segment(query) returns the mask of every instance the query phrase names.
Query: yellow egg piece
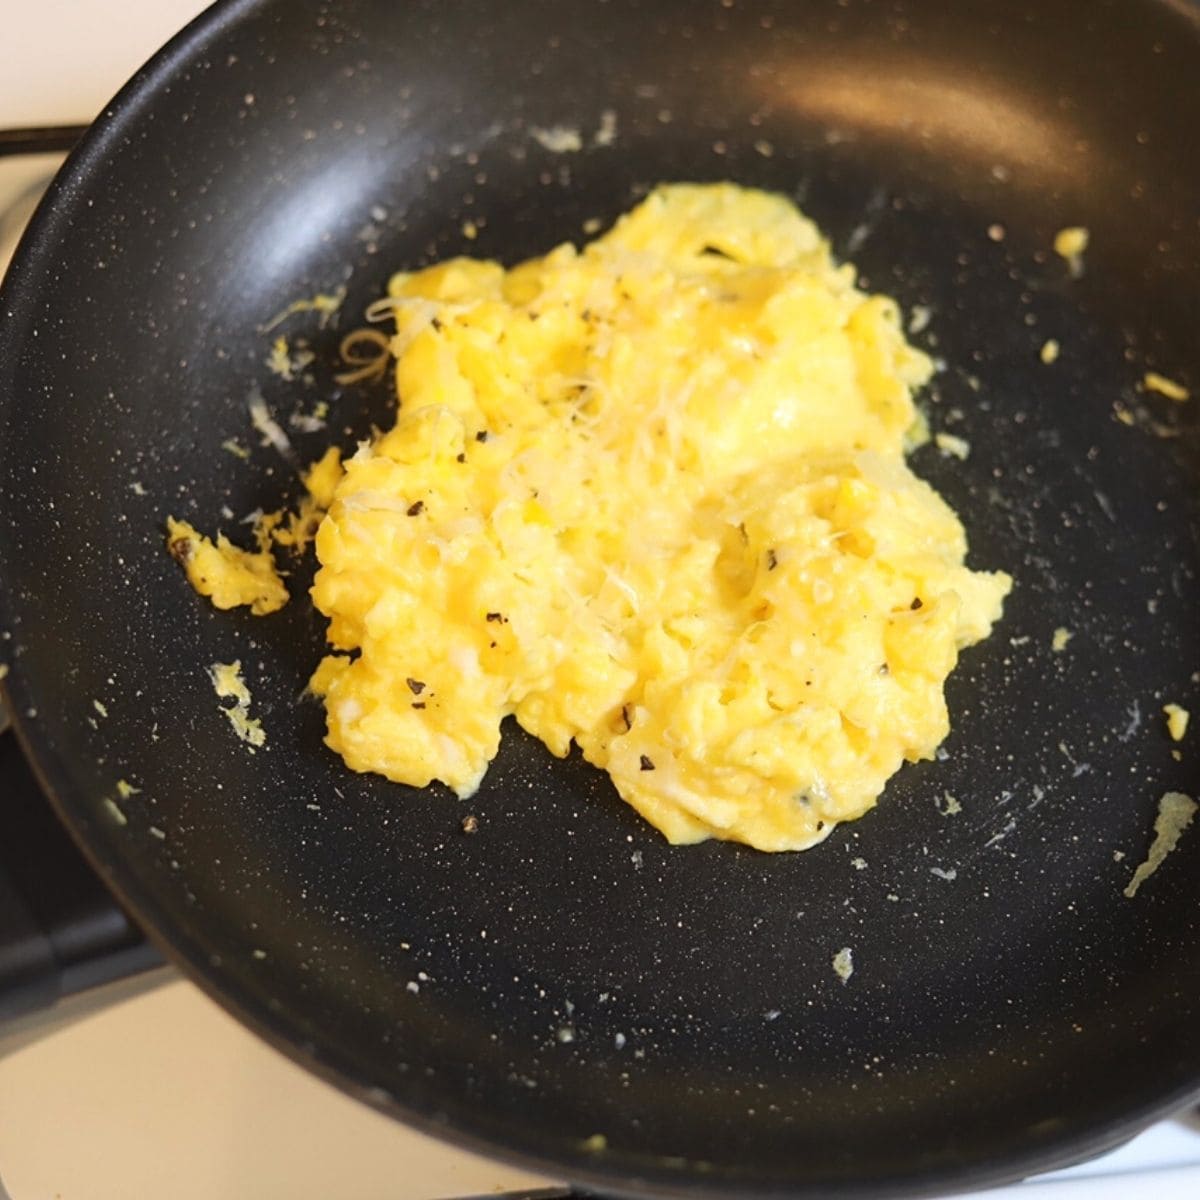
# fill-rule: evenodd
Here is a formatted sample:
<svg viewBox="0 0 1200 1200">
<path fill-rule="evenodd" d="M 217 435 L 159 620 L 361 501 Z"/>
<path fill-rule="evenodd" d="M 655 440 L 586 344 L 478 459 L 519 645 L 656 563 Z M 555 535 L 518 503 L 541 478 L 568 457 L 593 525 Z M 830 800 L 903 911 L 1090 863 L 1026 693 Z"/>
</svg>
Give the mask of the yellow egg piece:
<svg viewBox="0 0 1200 1200">
<path fill-rule="evenodd" d="M 278 610 L 288 602 L 288 592 L 276 570 L 273 558 L 267 545 L 260 541 L 259 550 L 251 552 L 234 545 L 221 533 L 215 541 L 200 533 L 187 522 L 169 518 L 167 524 L 167 545 L 172 555 L 183 566 L 190 584 L 199 594 L 209 597 L 216 608 L 225 609 L 246 605 L 257 615 L 265 615 Z"/>
</svg>

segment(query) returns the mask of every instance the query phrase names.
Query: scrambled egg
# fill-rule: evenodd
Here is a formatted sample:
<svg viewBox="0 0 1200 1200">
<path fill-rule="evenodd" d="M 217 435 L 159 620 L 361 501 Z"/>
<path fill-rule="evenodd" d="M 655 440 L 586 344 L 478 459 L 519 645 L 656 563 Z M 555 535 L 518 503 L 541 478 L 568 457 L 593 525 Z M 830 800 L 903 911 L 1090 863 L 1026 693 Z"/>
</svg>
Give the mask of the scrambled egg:
<svg viewBox="0 0 1200 1200">
<path fill-rule="evenodd" d="M 294 514 L 280 511 L 259 515 L 253 530 L 257 549 L 251 552 L 235 545 L 221 533 L 215 542 L 184 521 L 167 518 L 168 550 L 183 566 L 189 582 L 198 593 L 210 598 L 214 606 L 222 610 L 247 605 L 255 615 L 265 615 L 282 609 L 290 596 L 276 565 L 271 547 L 273 542 L 289 548 L 300 555 L 314 537 L 341 474 L 341 452 L 333 446 L 303 476 L 306 493 Z"/>
<path fill-rule="evenodd" d="M 223 534 L 219 534 L 215 543 L 187 522 L 168 517 L 168 549 L 183 567 L 192 586 L 199 594 L 209 597 L 216 608 L 227 609 L 246 604 L 255 615 L 265 615 L 278 610 L 287 602 L 288 592 L 277 572 L 269 546 L 271 530 L 261 521 L 256 530 L 258 549 L 252 552 L 236 546 Z"/>
<path fill-rule="evenodd" d="M 721 837 L 772 851 L 807 848 L 870 808 L 902 762 L 931 757 L 949 728 L 942 686 L 961 649 L 987 636 L 1012 581 L 965 567 L 965 531 L 947 504 L 904 463 L 905 436 L 917 419 L 910 394 L 930 377 L 930 361 L 904 341 L 893 301 L 856 290 L 852 266 L 836 266 L 819 231 L 784 198 L 727 185 L 660 187 L 606 235 L 578 251 L 569 244 L 507 271 L 499 263 L 457 259 L 391 280 L 399 418 L 340 467 L 315 542 L 321 566 L 312 591 L 332 647 L 310 682 L 327 707 L 329 744 L 353 768 L 419 787 L 439 779 L 465 798 L 479 787 L 509 714 L 561 757 L 574 742 L 644 817 L 677 844 Z M 250 596 L 263 573 L 240 557 L 228 592 L 216 589 L 209 550 L 184 528 L 189 579 L 205 593 L 267 611 L 275 592 Z"/>
</svg>

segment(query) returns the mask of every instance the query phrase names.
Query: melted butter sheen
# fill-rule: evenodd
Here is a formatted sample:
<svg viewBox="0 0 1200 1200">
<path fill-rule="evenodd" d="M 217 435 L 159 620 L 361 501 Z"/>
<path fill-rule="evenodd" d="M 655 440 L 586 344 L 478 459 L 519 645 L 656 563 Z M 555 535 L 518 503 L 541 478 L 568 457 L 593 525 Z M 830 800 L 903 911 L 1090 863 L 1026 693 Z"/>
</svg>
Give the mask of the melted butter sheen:
<svg viewBox="0 0 1200 1200">
<path fill-rule="evenodd" d="M 328 743 L 353 768 L 419 787 L 439 779 L 465 798 L 479 786 L 509 713 L 560 757 L 575 740 L 589 761 L 609 772 L 619 794 L 674 843 L 726 838 L 771 851 L 805 848 L 869 809 L 903 761 L 930 757 L 949 729 L 942 686 L 961 649 L 987 636 L 1012 581 L 964 567 L 965 533 L 951 508 L 904 464 L 905 436 L 916 420 L 910 393 L 930 376 L 929 359 L 905 343 L 893 301 L 857 291 L 851 266 L 835 266 L 817 228 L 783 198 L 729 185 L 660 187 L 607 234 L 578 251 L 569 244 L 506 272 L 498 263 L 458 259 L 394 279 L 397 424 L 348 459 L 316 541 L 320 566 L 311 595 L 328 620 L 331 649 L 311 681 L 328 708 Z"/>
</svg>

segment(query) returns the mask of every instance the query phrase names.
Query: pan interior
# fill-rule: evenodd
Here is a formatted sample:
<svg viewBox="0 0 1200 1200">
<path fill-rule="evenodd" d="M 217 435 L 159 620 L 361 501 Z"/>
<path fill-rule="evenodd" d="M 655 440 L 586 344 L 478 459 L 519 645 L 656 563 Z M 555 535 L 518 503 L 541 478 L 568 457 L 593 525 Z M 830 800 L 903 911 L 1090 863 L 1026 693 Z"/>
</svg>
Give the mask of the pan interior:
<svg viewBox="0 0 1200 1200">
<path fill-rule="evenodd" d="M 995 1182 L 1099 1148 L 1192 1093 L 1200 1066 L 1199 838 L 1190 835 L 1133 902 L 1122 897 L 1166 789 L 1198 793 L 1195 750 L 1167 740 L 1160 710 L 1168 700 L 1200 708 L 1196 408 L 1140 389 L 1148 369 L 1200 387 L 1197 217 L 1200 40 L 1191 8 L 1168 3 L 773 3 L 345 4 L 263 2 L 218 6 L 124 93 L 62 176 L 12 267 L 0 327 L 0 645 L 21 730 L 63 813 L 115 886 L 208 987 L 277 1042 L 369 1100 L 455 1137 L 613 1188 L 896 1194 Z M 391 410 L 388 386 L 336 386 L 336 345 L 394 270 L 462 252 L 516 261 L 613 219 L 657 181 L 732 179 L 793 195 L 863 277 L 929 323 L 912 337 L 945 364 L 923 397 L 931 425 L 970 442 L 965 463 L 923 447 L 913 462 L 964 517 L 975 565 L 1008 569 L 1017 582 L 994 638 L 966 654 L 948 688 L 954 728 L 942 760 L 904 767 L 873 813 L 807 854 L 767 857 L 737 846 L 666 847 L 577 756 L 560 762 L 512 726 L 480 794 L 468 802 L 353 775 L 321 745 L 322 713 L 301 691 L 322 649 L 323 626 L 302 601 L 265 620 L 200 605 L 162 548 L 168 514 L 211 527 L 296 497 L 294 472 L 249 429 L 247 397 L 260 392 L 305 461 L 333 440 L 349 449 Z M 206 667 L 239 658 L 270 741 L 252 756 L 220 714 Z M 309 341 L 314 381 L 284 382 L 264 366 L 276 334 Z M 1050 247 L 1068 224 L 1091 230 L 1080 279 Z M 296 300 L 344 289 L 336 317 L 298 311 L 271 333 L 261 328 Z M 326 431 L 295 423 L 328 400 Z M 831 959 L 848 946 L 855 972 L 843 983 Z"/>
</svg>

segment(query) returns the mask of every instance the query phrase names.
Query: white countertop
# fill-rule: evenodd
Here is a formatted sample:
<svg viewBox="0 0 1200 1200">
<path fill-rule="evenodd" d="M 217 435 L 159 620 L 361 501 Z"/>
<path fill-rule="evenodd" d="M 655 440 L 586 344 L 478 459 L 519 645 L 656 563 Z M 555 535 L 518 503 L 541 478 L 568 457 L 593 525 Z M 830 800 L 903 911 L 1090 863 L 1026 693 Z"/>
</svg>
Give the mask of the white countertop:
<svg viewBox="0 0 1200 1200">
<path fill-rule="evenodd" d="M 425 1200 L 536 1186 L 546 1181 L 449 1148 L 391 1122 L 310 1076 L 249 1034 L 190 984 L 164 971 L 155 980 L 119 986 L 0 1032 L 0 1200 L 214 1200 Z M 155 48 L 205 6 L 200 0 L 7 0 L 0 33 L 0 126 L 79 123 L 89 120 Z M 1191 1200 L 1200 1194 L 1200 1131 L 1180 1121 L 1162 1123 L 1116 1154 L 1046 1181 L 993 1193 L 1028 1200 L 1113 1200 L 1155 1191 L 1155 1200 Z M 39 163 L 15 169 L 16 175 L 36 173 Z"/>
<path fill-rule="evenodd" d="M 44 1016 L 0 1037 L 0 1197 L 22 1200 L 430 1200 L 545 1185 L 529 1174 L 469 1155 L 416 1133 L 359 1104 L 299 1068 L 245 1030 L 192 985 L 163 970 L 166 983 L 109 989 L 107 995 L 69 1003 L 62 1023 Z"/>
</svg>

